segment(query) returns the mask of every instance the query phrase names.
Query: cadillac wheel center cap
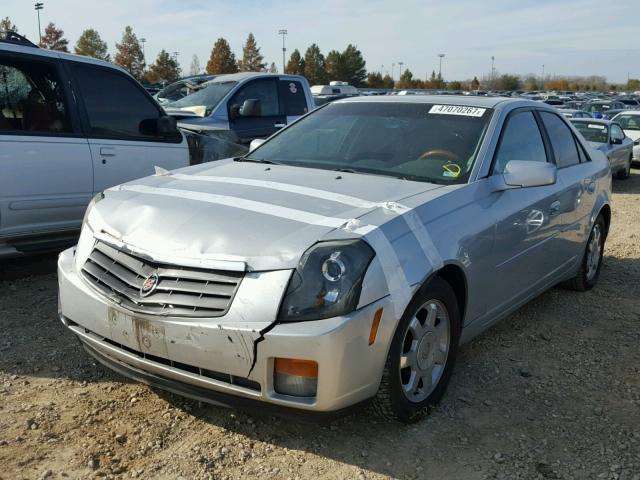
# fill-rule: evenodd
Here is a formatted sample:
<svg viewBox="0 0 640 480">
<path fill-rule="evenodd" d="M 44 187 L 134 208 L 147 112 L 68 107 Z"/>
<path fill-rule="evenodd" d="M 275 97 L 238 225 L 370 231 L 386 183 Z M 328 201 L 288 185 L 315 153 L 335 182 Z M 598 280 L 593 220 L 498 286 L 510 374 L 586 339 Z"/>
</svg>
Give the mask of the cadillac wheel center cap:
<svg viewBox="0 0 640 480">
<path fill-rule="evenodd" d="M 155 273 L 145 278 L 140 290 L 140 294 L 143 298 L 147 296 L 154 292 L 159 282 L 158 275 Z"/>
</svg>

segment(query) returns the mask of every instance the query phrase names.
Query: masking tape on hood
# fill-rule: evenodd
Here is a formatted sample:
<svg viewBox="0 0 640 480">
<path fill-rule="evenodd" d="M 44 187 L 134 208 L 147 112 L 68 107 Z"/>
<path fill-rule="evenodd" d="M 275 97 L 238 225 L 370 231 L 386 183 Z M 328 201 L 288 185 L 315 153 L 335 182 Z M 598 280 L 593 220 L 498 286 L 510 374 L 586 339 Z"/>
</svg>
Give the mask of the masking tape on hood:
<svg viewBox="0 0 640 480">
<path fill-rule="evenodd" d="M 388 238 L 380 227 L 363 224 L 358 220 L 329 217 L 295 209 L 229 196 L 200 192 L 167 188 L 159 188 L 142 185 L 123 185 L 113 189 L 140 193 L 186 199 L 232 207 L 303 223 L 345 230 L 361 236 L 371 244 L 379 258 L 397 318 L 401 317 L 411 298 L 412 292 L 411 285 L 401 264 L 396 251 Z M 344 203 L 349 199 L 349 204 L 363 208 L 366 203 L 369 209 L 381 208 L 401 216 L 416 239 L 433 270 L 440 268 L 443 262 L 431 238 L 415 210 L 395 202 L 375 203 L 353 197 L 343 196 Z M 245 185 L 260 186 L 252 182 L 270 184 L 265 188 L 272 188 L 330 200 L 334 193 L 300 187 L 274 182 L 265 182 L 241 179 Z M 182 174 L 173 174 L 174 178 Z M 190 176 L 190 180 L 198 177 Z"/>
<path fill-rule="evenodd" d="M 158 188 L 142 185 L 130 185 L 126 184 L 117 188 L 120 190 L 138 193 L 192 200 L 240 209 L 308 224 L 334 228 L 339 228 L 346 223 L 348 219 L 329 217 L 291 208 L 259 202 L 238 197 L 229 196 L 200 192 L 174 189 L 168 188 Z"/>
</svg>

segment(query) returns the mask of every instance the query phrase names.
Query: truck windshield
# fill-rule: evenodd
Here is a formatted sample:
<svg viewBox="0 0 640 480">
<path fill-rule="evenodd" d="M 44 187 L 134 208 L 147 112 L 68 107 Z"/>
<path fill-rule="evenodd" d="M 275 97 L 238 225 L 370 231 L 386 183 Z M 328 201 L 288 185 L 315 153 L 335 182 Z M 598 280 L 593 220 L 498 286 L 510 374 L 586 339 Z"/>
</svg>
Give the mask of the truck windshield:
<svg viewBox="0 0 640 480">
<path fill-rule="evenodd" d="M 344 102 L 332 103 L 313 112 L 280 133 L 247 155 L 245 159 L 306 167 L 392 176 L 405 179 L 443 184 L 465 183 L 468 179 L 492 113 L 491 109 L 468 106 L 440 105 L 422 103 L 374 102 Z"/>
<path fill-rule="evenodd" d="M 181 99 L 166 105 L 168 107 L 174 107 L 178 108 L 189 107 L 204 106 L 207 117 L 224 97 L 239 83 L 235 81 L 227 81 L 225 82 L 211 82 L 204 87 Z"/>
</svg>

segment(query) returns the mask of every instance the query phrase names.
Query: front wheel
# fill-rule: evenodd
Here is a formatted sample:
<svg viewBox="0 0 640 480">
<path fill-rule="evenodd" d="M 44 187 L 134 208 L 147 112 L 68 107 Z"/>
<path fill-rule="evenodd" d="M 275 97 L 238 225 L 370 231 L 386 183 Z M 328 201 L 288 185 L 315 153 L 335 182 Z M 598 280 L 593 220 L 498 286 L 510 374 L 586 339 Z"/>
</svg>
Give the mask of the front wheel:
<svg viewBox="0 0 640 480">
<path fill-rule="evenodd" d="M 375 413 L 384 418 L 408 423 L 417 421 L 429 412 L 432 407 L 437 404 L 446 389 L 454 366 L 460 334 L 460 316 L 456 296 L 450 285 L 441 278 L 436 277 L 420 289 L 405 311 L 394 335 L 383 374 L 379 390 L 373 402 L 373 409 Z"/>
</svg>

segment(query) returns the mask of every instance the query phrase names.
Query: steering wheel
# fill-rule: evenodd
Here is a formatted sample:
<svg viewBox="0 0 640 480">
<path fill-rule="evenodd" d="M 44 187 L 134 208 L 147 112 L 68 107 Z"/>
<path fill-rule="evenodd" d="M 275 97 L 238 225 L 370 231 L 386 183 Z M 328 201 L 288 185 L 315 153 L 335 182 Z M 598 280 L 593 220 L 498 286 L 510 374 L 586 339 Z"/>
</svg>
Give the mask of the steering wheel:
<svg viewBox="0 0 640 480">
<path fill-rule="evenodd" d="M 459 160 L 459 156 L 452 152 L 448 150 L 444 149 L 433 149 L 428 151 L 423 152 L 418 158 L 418 160 L 427 159 L 433 157 L 437 157 L 445 159 L 451 161 L 455 162 Z"/>
</svg>

